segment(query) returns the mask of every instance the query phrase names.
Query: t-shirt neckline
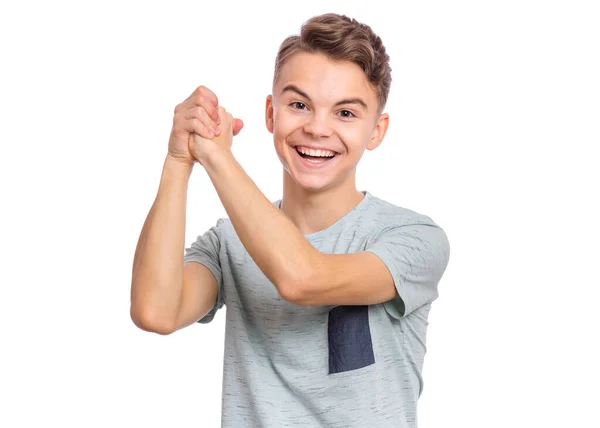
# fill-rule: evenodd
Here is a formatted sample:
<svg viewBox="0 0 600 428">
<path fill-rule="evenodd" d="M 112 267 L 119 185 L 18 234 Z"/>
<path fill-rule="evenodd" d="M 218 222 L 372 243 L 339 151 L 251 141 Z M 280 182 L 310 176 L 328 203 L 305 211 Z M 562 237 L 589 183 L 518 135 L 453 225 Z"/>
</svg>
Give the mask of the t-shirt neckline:
<svg viewBox="0 0 600 428">
<path fill-rule="evenodd" d="M 359 213 L 365 205 L 369 202 L 372 197 L 371 193 L 365 190 L 361 192 L 364 196 L 360 202 L 356 205 L 347 213 L 327 228 L 308 234 L 303 235 L 307 240 L 311 240 L 333 232 L 340 228 L 343 224 L 353 220 Z M 276 202 L 276 208 L 281 209 L 282 198 Z"/>
</svg>

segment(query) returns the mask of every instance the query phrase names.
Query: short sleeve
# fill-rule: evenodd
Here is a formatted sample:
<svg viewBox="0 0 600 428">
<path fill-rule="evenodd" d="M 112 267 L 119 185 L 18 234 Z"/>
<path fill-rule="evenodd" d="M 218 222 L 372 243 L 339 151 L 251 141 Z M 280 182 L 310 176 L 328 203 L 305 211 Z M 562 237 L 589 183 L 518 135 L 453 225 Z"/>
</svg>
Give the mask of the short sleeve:
<svg viewBox="0 0 600 428">
<path fill-rule="evenodd" d="M 438 226 L 433 222 L 406 225 L 391 227 L 382 232 L 372 244 L 364 250 L 378 256 L 385 264 L 392 275 L 398 296 L 383 304 L 390 315 L 398 319 L 402 318 L 409 314 L 416 309 L 435 300 L 438 296 L 438 284 L 448 264 L 450 251 L 449 243 L 446 233 Z"/>
<path fill-rule="evenodd" d="M 223 219 L 219 219 L 216 225 L 212 227 L 202 235 L 198 236 L 189 248 L 185 248 L 184 263 L 195 262 L 205 265 L 213 274 L 218 284 L 218 293 L 216 303 L 207 314 L 197 322 L 202 323 L 208 323 L 212 321 L 218 309 L 222 308 L 224 304 L 224 294 L 221 265 L 219 256 L 221 247 L 220 237 L 223 223 Z"/>
</svg>

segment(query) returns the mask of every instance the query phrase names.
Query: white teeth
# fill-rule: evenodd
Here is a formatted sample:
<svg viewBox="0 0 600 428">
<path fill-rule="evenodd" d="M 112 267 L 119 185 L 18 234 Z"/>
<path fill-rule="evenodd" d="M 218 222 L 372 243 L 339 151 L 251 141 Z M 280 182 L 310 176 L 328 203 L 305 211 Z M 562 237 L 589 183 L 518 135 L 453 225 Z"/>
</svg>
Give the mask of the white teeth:
<svg viewBox="0 0 600 428">
<path fill-rule="evenodd" d="M 321 149 L 315 150 L 308 148 L 297 146 L 296 149 L 303 154 L 304 154 L 315 157 L 330 157 L 335 156 L 336 152 Z"/>
</svg>

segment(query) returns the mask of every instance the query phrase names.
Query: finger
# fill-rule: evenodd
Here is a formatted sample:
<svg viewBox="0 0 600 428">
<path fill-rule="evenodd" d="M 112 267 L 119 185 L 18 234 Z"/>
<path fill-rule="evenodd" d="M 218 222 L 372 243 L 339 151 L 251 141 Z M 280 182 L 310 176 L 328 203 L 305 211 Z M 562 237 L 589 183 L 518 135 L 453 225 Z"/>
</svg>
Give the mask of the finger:
<svg viewBox="0 0 600 428">
<path fill-rule="evenodd" d="M 217 107 L 217 108 L 219 116 L 222 119 L 220 120 L 226 119 L 228 113 L 226 109 L 224 107 L 220 106 Z"/>
<path fill-rule="evenodd" d="M 201 86 L 192 93 L 188 99 L 186 104 L 190 105 L 203 107 L 214 121 L 218 123 L 220 122 L 217 109 L 218 104 L 218 100 L 215 94 L 207 88 Z"/>
<path fill-rule="evenodd" d="M 235 118 L 233 121 L 233 134 L 234 136 L 238 134 L 241 130 L 243 128 L 244 124 L 242 120 L 238 118 Z"/>
<path fill-rule="evenodd" d="M 203 106 L 204 110 L 206 111 L 208 115 L 216 124 L 220 124 L 220 120 L 218 112 L 217 107 L 210 102 L 209 103 L 205 103 Z"/>
<path fill-rule="evenodd" d="M 197 89 L 199 95 L 200 95 L 204 98 L 209 101 L 216 107 L 219 105 L 217 95 L 205 86 L 199 86 Z"/>
<path fill-rule="evenodd" d="M 206 111 L 203 107 L 194 106 L 185 111 L 184 115 L 185 119 L 198 118 L 204 125 L 212 130 L 216 134 L 218 134 L 218 126 L 216 122 L 211 119 Z"/>
<path fill-rule="evenodd" d="M 198 118 L 194 117 L 185 121 L 184 125 L 184 129 L 191 133 L 195 133 L 206 139 L 212 139 L 215 135 L 213 131 L 203 123 Z"/>
<path fill-rule="evenodd" d="M 231 125 L 229 123 L 230 121 L 229 115 L 230 117 L 230 115 L 224 107 L 221 106 L 217 107 L 220 122 L 219 120 L 220 127 L 224 129 Z"/>
</svg>

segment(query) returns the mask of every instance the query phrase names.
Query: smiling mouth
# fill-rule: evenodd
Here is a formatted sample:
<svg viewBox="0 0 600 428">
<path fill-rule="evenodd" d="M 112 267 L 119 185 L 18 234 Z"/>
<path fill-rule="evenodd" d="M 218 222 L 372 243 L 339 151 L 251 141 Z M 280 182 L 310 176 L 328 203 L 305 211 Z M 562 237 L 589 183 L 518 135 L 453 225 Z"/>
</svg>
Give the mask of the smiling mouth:
<svg viewBox="0 0 600 428">
<path fill-rule="evenodd" d="M 301 152 L 298 146 L 294 146 L 293 149 L 298 155 L 302 160 L 302 162 L 307 162 L 307 165 L 312 165 L 316 167 L 327 164 L 339 155 L 339 153 L 327 150 L 324 150 L 313 152 L 312 151 L 313 155 L 306 154 Z M 308 150 L 302 150 L 306 152 Z"/>
<path fill-rule="evenodd" d="M 317 162 L 321 161 L 325 161 L 333 159 L 336 155 L 335 154 L 330 156 L 313 156 L 302 153 L 297 150 L 295 151 L 303 158 L 311 161 L 315 161 Z"/>
<path fill-rule="evenodd" d="M 305 147 L 304 151 L 299 148 L 303 146 L 293 146 L 294 150 L 298 153 L 298 155 L 305 159 L 312 160 L 328 160 L 332 159 L 340 153 L 331 150 L 325 150 L 327 149 L 317 150 L 311 149 L 312 155 L 305 152 L 308 152 Z"/>
</svg>

